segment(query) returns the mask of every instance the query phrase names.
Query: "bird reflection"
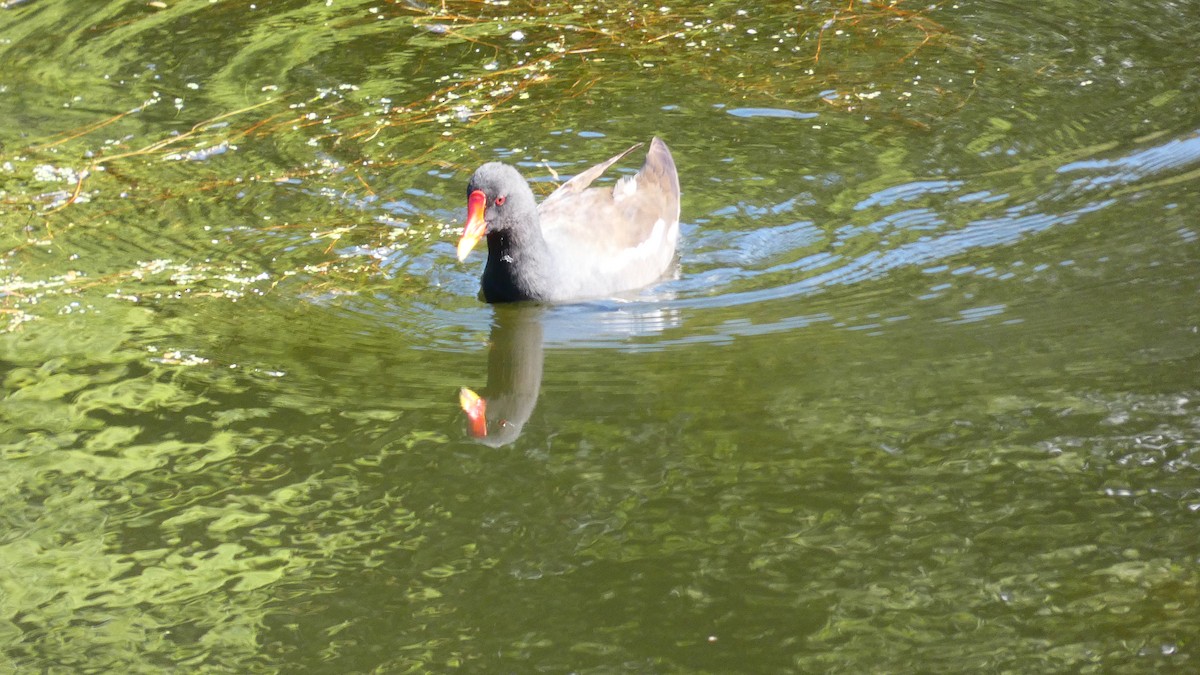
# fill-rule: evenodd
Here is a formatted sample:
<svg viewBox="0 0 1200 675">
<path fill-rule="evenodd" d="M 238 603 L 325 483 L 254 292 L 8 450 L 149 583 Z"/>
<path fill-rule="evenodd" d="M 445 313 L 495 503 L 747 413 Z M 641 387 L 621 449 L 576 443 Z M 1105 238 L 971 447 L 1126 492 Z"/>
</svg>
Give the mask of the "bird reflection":
<svg viewBox="0 0 1200 675">
<path fill-rule="evenodd" d="M 543 344 L 542 305 L 496 305 L 489 342 L 487 386 L 478 394 L 464 387 L 460 392 L 460 406 L 467 417 L 469 433 L 479 442 L 492 447 L 504 446 L 516 440 L 536 406 L 543 372 Z"/>
</svg>

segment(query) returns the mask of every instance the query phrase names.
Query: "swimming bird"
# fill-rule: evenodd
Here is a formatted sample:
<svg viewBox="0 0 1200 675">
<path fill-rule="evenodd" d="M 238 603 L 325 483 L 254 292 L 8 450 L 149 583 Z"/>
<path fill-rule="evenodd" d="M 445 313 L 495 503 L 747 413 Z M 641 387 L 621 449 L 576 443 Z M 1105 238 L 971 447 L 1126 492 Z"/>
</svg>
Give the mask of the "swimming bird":
<svg viewBox="0 0 1200 675">
<path fill-rule="evenodd" d="M 532 300 L 557 303 L 609 296 L 646 286 L 660 279 L 673 262 L 679 233 L 680 187 L 675 164 L 666 143 L 656 137 L 652 139 L 643 165 L 636 174 L 622 177 L 609 187 L 589 187 L 605 170 L 643 144 L 639 144 L 569 179 L 538 205 L 526 180 L 514 167 L 496 161 L 485 164 L 475 171 L 467 186 L 468 214 L 456 252 L 462 262 L 480 239 L 487 238 L 488 257 L 481 281 L 481 296 L 490 303 Z"/>
</svg>

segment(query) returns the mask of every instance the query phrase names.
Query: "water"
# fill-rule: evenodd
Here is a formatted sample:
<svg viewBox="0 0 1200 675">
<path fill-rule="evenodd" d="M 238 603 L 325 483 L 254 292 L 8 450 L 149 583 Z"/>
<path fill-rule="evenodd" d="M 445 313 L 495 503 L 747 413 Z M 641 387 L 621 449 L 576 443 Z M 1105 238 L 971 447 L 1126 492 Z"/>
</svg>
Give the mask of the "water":
<svg viewBox="0 0 1200 675">
<path fill-rule="evenodd" d="M 1162 671 L 1195 669 L 1200 548 L 1196 542 L 1200 318 L 1195 179 L 1200 160 L 1195 18 L 1187 7 L 1138 2 L 1081 12 L 1079 7 L 678 4 L 666 9 L 504 5 L 264 2 L 260 4 L 111 4 L 82 15 L 68 4 L 6 3 L 0 19 L 0 197 L 4 223 L 1 435 L 3 519 L 0 640 L 10 669 L 63 671 L 632 672 Z M 680 265 L 673 277 L 632 296 L 559 307 L 491 308 L 475 299 L 482 257 L 454 260 L 469 172 L 492 158 L 517 163 L 542 195 L 560 180 L 657 133 L 671 145 L 685 189 Z M 457 404 L 463 386 L 490 398 L 489 435 L 476 439 Z"/>
</svg>

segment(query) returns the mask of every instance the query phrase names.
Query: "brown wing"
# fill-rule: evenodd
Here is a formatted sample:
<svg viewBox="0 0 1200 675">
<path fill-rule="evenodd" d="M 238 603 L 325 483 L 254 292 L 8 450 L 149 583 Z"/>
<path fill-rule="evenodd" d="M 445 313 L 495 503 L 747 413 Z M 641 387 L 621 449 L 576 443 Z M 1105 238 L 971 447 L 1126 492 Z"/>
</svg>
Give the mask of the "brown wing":
<svg viewBox="0 0 1200 675">
<path fill-rule="evenodd" d="M 620 160 L 634 150 L 642 146 L 642 143 L 638 143 L 615 156 L 576 175 L 560 186 L 542 202 L 542 207 L 562 199 L 566 199 L 584 192 L 589 185 L 613 164 Z"/>
<path fill-rule="evenodd" d="M 539 206 L 539 215 L 544 233 L 552 246 L 565 244 L 576 250 L 612 255 L 639 245 L 649 237 L 660 220 L 669 228 L 675 228 L 679 215 L 680 189 L 674 162 L 666 145 L 656 137 L 652 139 L 645 162 L 637 174 L 621 178 L 613 187 L 587 188 L 608 167 L 641 145 L 636 145 L 622 153 L 577 175 L 559 188 Z"/>
</svg>

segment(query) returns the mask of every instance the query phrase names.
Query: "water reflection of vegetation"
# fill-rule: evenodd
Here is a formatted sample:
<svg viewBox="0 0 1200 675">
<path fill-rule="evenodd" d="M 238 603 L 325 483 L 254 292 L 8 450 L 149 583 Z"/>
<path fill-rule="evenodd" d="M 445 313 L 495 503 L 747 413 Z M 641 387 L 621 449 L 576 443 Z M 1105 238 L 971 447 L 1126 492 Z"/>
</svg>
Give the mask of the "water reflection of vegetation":
<svg viewBox="0 0 1200 675">
<path fill-rule="evenodd" d="M 852 3 L 843 10 L 816 5 L 810 9 L 753 16 L 738 3 L 716 3 L 688 15 L 645 6 L 621 9 L 576 4 L 568 14 L 543 3 L 443 3 L 439 9 L 406 2 L 394 9 L 414 14 L 413 25 L 444 43 L 466 41 L 488 52 L 491 60 L 471 74 L 449 73 L 436 79 L 443 85 L 402 105 L 385 99 L 377 109 L 365 111 L 347 100 L 357 86 L 350 83 L 306 99 L 298 91 L 275 96 L 276 86 L 266 87 L 271 95 L 259 103 L 197 122 L 184 133 L 171 131 L 163 138 L 130 148 L 127 140 L 95 142 L 100 133 L 125 118 L 168 103 L 160 93 L 122 113 L 59 134 L 51 140 L 6 157 L 14 174 L 31 168 L 39 162 L 83 149 L 89 161 L 69 175 L 75 186 L 67 192 L 30 194 L 14 190 L 5 196 L 9 206 L 29 206 L 50 215 L 69 204 L 79 203 L 85 181 L 98 179 L 96 169 L 130 159 L 203 159 L 240 142 L 315 128 L 324 131 L 305 138 L 340 147 L 350 140 L 370 142 L 387 129 L 473 120 L 530 105 L 528 89 L 553 79 L 558 62 L 576 56 L 578 67 L 562 74 L 574 80 L 568 87 L 569 96 L 581 96 L 606 76 L 607 65 L 653 67 L 648 58 L 678 60 L 704 56 L 693 69 L 694 76 L 737 89 L 767 94 L 784 102 L 808 98 L 816 89 L 833 87 L 846 62 L 867 53 L 875 64 L 885 64 L 890 56 L 898 65 L 947 34 L 944 28 L 920 12 L 901 9 L 898 3 Z M 828 103 L 847 106 L 870 98 L 860 96 L 826 97 Z M 749 73 L 729 67 L 743 61 L 768 57 Z M 273 178 L 308 176 L 312 171 L 297 171 Z M 197 190 L 214 189 L 210 180 L 193 186 Z M 772 68 L 787 68 L 787 77 L 781 79 Z M 826 33 L 845 38 L 832 45 Z M 171 193 L 187 193 L 173 185 Z"/>
</svg>

